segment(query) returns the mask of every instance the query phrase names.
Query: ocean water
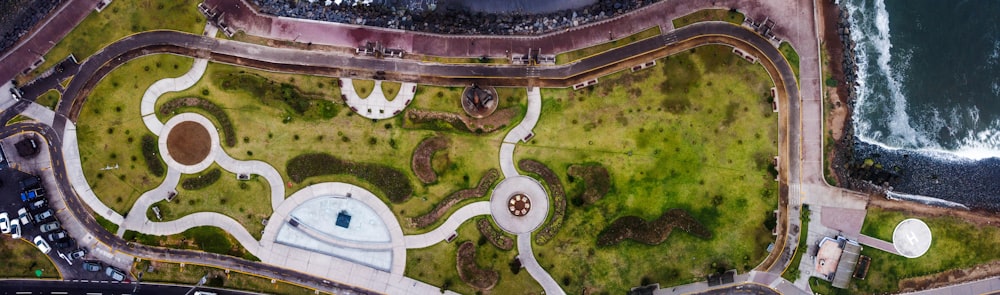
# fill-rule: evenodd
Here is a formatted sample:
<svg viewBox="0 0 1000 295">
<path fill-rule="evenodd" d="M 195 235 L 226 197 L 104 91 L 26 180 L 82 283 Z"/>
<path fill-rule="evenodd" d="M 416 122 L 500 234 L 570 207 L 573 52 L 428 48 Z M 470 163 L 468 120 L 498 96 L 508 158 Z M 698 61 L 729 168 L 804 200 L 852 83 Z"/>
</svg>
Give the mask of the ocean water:
<svg viewBox="0 0 1000 295">
<path fill-rule="evenodd" d="M 911 0 L 843 0 L 841 6 L 850 13 L 851 37 L 856 43 L 857 80 L 855 109 L 852 119 L 859 144 L 855 153 L 858 158 L 873 158 L 897 177 L 889 183 L 897 192 L 946 199 L 981 208 L 1000 208 L 1000 178 L 1000 103 L 1000 1 L 988 0 L 967 1 Z M 965 190 L 973 183 L 978 191 Z"/>
</svg>

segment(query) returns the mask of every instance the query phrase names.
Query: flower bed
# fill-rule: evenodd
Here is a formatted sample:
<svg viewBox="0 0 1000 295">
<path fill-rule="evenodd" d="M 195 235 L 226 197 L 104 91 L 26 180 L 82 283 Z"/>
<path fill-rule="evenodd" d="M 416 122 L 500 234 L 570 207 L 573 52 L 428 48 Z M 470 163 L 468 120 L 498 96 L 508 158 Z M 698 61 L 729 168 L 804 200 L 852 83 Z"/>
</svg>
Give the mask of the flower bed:
<svg viewBox="0 0 1000 295">
<path fill-rule="evenodd" d="M 481 268 L 476 264 L 475 253 L 475 247 L 474 243 L 470 241 L 466 241 L 459 246 L 457 253 L 457 263 L 458 273 L 463 282 L 471 286 L 480 290 L 488 290 L 494 287 L 497 283 L 499 279 L 499 274 L 494 270 Z"/>
<path fill-rule="evenodd" d="M 440 202 L 436 204 L 434 208 L 429 212 L 420 216 L 408 219 L 411 227 L 421 228 L 429 226 L 434 223 L 453 206 L 464 200 L 481 197 L 485 196 L 489 188 L 499 179 L 499 172 L 495 169 L 489 169 L 480 180 L 477 187 L 457 191 L 453 193 Z"/>
<path fill-rule="evenodd" d="M 213 116 L 221 126 L 219 127 L 223 130 L 224 144 L 228 147 L 234 147 L 237 142 L 235 132 L 232 123 L 230 119 L 223 109 L 211 102 L 202 98 L 192 97 L 180 98 L 174 99 L 163 104 L 160 108 L 160 112 L 165 115 L 173 113 L 184 107 L 192 107 L 203 110 Z"/>
<path fill-rule="evenodd" d="M 685 210 L 675 208 L 667 211 L 654 221 L 648 222 L 639 217 L 633 216 L 627 216 L 617 219 L 598 235 L 597 240 L 597 246 L 611 246 L 619 243 L 627 239 L 631 239 L 641 243 L 652 245 L 656 245 L 666 240 L 674 228 L 678 228 L 684 231 L 703 239 L 710 239 L 712 236 L 711 232 L 691 216 Z"/>
<path fill-rule="evenodd" d="M 436 136 L 425 139 L 419 143 L 414 152 L 411 165 L 414 173 L 421 182 L 425 184 L 428 184 L 436 182 L 437 176 L 432 166 L 432 158 L 435 152 L 447 148 L 449 144 L 448 138 L 443 136 Z"/>
<path fill-rule="evenodd" d="M 292 181 L 301 182 L 310 177 L 324 175 L 346 174 L 354 176 L 366 181 L 383 191 L 388 199 L 396 204 L 406 201 L 412 194 L 413 189 L 407 176 L 400 171 L 388 166 L 369 163 L 359 163 L 341 159 L 329 154 L 319 153 L 298 155 L 287 162 L 286 171 Z"/>
<path fill-rule="evenodd" d="M 519 160 L 519 166 L 522 170 L 539 175 L 548 187 L 552 200 L 553 214 L 544 226 L 535 236 L 535 242 L 540 245 L 545 244 L 555 236 L 561 228 L 566 209 L 566 195 L 561 182 L 556 174 L 550 169 L 542 163 L 528 159 Z"/>
<path fill-rule="evenodd" d="M 476 224 L 479 231 L 490 243 L 499 249 L 507 251 L 513 249 L 514 241 L 509 237 L 505 235 L 492 224 L 489 219 L 482 217 L 477 219 Z"/>
</svg>

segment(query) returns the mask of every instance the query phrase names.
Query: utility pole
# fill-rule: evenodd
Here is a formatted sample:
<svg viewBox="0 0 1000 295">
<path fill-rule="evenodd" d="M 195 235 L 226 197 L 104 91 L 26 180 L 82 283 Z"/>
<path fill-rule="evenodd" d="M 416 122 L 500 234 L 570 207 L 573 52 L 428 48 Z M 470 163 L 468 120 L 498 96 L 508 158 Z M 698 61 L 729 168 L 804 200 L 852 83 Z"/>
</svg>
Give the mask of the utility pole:
<svg viewBox="0 0 1000 295">
<path fill-rule="evenodd" d="M 207 281 L 207 274 L 206 274 L 199 280 L 197 284 L 190 289 L 190 290 L 185 293 L 185 295 L 188 295 L 198 287 L 206 283 Z"/>
<path fill-rule="evenodd" d="M 142 275 L 143 277 L 143 272 L 140 271 L 137 275 L 137 280 L 134 284 L 133 290 L 132 290 L 131 294 L 136 294 L 138 288 L 141 283 Z"/>
</svg>

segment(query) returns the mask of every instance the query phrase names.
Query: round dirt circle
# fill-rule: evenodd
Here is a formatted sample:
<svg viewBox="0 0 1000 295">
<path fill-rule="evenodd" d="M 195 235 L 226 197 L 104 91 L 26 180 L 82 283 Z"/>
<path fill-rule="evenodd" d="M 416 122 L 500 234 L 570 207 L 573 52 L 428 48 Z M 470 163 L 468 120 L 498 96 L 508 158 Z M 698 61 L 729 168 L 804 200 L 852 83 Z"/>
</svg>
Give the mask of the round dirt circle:
<svg viewBox="0 0 1000 295">
<path fill-rule="evenodd" d="M 178 123 L 168 133 L 166 142 L 169 155 L 177 162 L 184 165 L 194 165 L 203 161 L 209 154 L 211 150 L 211 137 L 207 129 L 199 123 L 188 121 Z"/>
</svg>

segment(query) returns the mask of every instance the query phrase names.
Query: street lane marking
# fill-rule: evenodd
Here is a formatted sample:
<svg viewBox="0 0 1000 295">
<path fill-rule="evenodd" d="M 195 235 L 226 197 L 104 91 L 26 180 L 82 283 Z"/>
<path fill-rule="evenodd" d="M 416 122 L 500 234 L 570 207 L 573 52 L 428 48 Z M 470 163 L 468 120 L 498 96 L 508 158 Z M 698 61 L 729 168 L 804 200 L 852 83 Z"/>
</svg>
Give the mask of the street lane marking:
<svg viewBox="0 0 1000 295">
<path fill-rule="evenodd" d="M 102 295 L 102 293 L 85 293 L 88 295 Z"/>
<path fill-rule="evenodd" d="M 50 292 L 51 294 L 56 295 L 63 295 L 67 294 L 67 292 L 63 292 L 54 291 Z"/>
<path fill-rule="evenodd" d="M 27 292 L 16 292 L 16 294 L 31 294 L 33 293 L 29 291 Z"/>
</svg>

